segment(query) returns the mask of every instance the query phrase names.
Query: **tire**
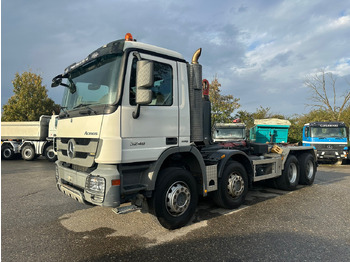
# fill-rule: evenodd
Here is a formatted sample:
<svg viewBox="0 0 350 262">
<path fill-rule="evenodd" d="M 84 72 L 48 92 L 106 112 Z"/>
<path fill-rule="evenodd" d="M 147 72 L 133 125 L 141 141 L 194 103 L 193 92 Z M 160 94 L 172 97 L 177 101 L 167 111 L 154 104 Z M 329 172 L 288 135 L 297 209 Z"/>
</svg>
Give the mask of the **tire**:
<svg viewBox="0 0 350 262">
<path fill-rule="evenodd" d="M 193 216 L 196 210 L 198 199 L 197 187 L 195 179 L 190 172 L 184 169 L 175 167 L 167 168 L 160 172 L 156 184 L 156 188 L 151 199 L 149 201 L 150 212 L 155 215 L 162 226 L 171 230 L 179 228 L 187 224 Z"/>
<path fill-rule="evenodd" d="M 314 181 L 317 169 L 317 165 L 315 159 L 313 155 L 309 153 L 303 153 L 299 158 L 300 169 L 300 173 L 299 184 L 304 185 L 312 185 Z"/>
<path fill-rule="evenodd" d="M 34 159 L 35 157 L 35 151 L 33 146 L 29 145 L 25 145 L 22 149 L 21 152 L 22 158 L 27 161 L 30 161 Z"/>
<path fill-rule="evenodd" d="M 221 178 L 219 178 L 218 185 L 218 190 L 213 193 L 213 199 L 215 203 L 219 206 L 224 208 L 231 209 L 239 207 L 245 200 L 245 198 L 248 192 L 248 178 L 247 173 L 243 165 L 235 161 L 232 161 L 227 164 Z"/>
<path fill-rule="evenodd" d="M 52 145 L 48 146 L 45 150 L 45 157 L 48 161 L 53 162 L 55 162 L 57 159 L 57 157 L 55 153 Z"/>
<path fill-rule="evenodd" d="M 285 163 L 284 168 L 280 177 L 276 178 L 275 183 L 276 187 L 280 189 L 290 191 L 295 190 L 299 182 L 299 180 L 300 172 L 298 159 L 293 155 L 289 155 Z"/>
<path fill-rule="evenodd" d="M 13 159 L 14 157 L 14 152 L 11 147 L 10 145 L 4 145 L 3 147 L 2 145 L 1 153 L 2 159 L 9 160 Z"/>
</svg>

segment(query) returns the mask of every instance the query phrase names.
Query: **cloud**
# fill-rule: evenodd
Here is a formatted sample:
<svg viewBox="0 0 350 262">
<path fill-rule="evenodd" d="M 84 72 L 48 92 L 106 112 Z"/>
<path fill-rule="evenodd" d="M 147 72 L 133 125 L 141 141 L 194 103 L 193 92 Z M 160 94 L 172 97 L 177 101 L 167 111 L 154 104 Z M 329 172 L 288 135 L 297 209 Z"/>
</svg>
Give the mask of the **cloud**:
<svg viewBox="0 0 350 262">
<path fill-rule="evenodd" d="M 62 72 L 66 66 L 82 59 L 94 50 L 107 43 L 124 37 L 125 33 L 131 32 L 138 41 L 147 43 L 174 50 L 183 54 L 190 62 L 193 52 L 200 47 L 204 48 L 199 62 L 203 65 L 203 77 L 210 80 L 217 74 L 224 94 L 232 94 L 240 99 L 243 110 L 253 111 L 260 106 L 271 107 L 271 111 L 285 114 L 304 113 L 307 99 L 302 83 L 304 77 L 320 68 L 326 68 L 341 78 L 349 79 L 349 67 L 350 50 L 348 46 L 348 37 L 350 33 L 350 17 L 349 0 L 335 3 L 327 1 L 228 1 L 171 1 L 149 0 L 138 1 L 78 0 L 74 1 L 62 0 L 58 5 L 55 1 L 43 0 L 30 1 L 20 0 L 12 0 L 2 2 L 2 76 L 1 81 L 2 107 L 13 92 L 11 82 L 16 72 L 27 71 L 30 67 L 35 72 L 41 73 L 49 92 L 49 96 L 60 104 L 63 88 L 49 89 L 52 77 Z"/>
</svg>

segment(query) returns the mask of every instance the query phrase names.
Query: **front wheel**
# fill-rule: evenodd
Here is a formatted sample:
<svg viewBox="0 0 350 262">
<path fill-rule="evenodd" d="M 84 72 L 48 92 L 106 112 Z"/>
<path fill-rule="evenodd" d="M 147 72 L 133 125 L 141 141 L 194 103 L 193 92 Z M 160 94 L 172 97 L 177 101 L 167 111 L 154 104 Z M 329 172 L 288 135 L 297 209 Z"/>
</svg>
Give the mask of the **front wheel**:
<svg viewBox="0 0 350 262">
<path fill-rule="evenodd" d="M 52 145 L 48 146 L 45 150 L 45 157 L 48 161 L 53 162 L 55 162 L 57 159 L 57 157 L 55 153 Z"/>
<path fill-rule="evenodd" d="M 243 165 L 235 161 L 232 161 L 226 166 L 222 175 L 218 182 L 218 190 L 213 193 L 213 199 L 216 204 L 221 207 L 229 209 L 237 208 L 243 203 L 248 192 L 248 177 L 245 169 Z"/>
<path fill-rule="evenodd" d="M 35 150 L 33 146 L 29 145 L 25 145 L 22 150 L 21 152 L 22 156 L 23 159 L 27 161 L 30 161 L 34 159 L 35 157 Z"/>
<path fill-rule="evenodd" d="M 196 181 L 190 172 L 181 168 L 171 167 L 173 168 L 167 168 L 160 172 L 152 199 L 149 200 L 151 211 L 155 215 L 162 226 L 168 229 L 174 229 L 179 228 L 185 225 L 190 221 L 194 214 L 197 206 L 198 198 Z"/>
<path fill-rule="evenodd" d="M 289 155 L 286 161 L 284 166 L 284 170 L 282 171 L 282 175 L 275 180 L 275 181 L 277 188 L 290 191 L 295 190 L 299 182 L 299 169 L 299 163 L 297 158 L 293 155 Z"/>
</svg>

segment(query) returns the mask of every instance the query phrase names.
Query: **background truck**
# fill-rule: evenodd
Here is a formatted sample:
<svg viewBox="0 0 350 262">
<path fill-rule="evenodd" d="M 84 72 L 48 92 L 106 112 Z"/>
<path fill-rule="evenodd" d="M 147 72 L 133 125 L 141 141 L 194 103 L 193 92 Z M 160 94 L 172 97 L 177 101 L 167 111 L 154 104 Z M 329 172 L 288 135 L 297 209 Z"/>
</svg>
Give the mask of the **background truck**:
<svg viewBox="0 0 350 262">
<path fill-rule="evenodd" d="M 43 155 L 50 161 L 56 161 L 57 157 L 55 151 L 55 140 L 57 128 L 58 115 L 48 116 L 44 115 L 40 117 L 39 121 L 17 122 L 1 122 L 1 142 L 2 140 L 1 151 L 2 159 L 8 160 L 13 158 L 16 154 L 20 154 L 24 160 L 33 160 L 36 156 Z"/>
<path fill-rule="evenodd" d="M 213 137 L 212 137 L 214 142 L 218 142 L 237 141 L 242 141 L 246 140 L 246 125 L 243 123 L 215 123 L 213 129 Z"/>
<path fill-rule="evenodd" d="M 281 119 L 273 118 L 268 119 L 260 119 L 254 120 L 254 127 L 250 129 L 250 141 L 258 143 L 287 143 L 288 138 L 288 134 L 289 128 L 291 124 L 290 121 Z"/>
<path fill-rule="evenodd" d="M 135 208 L 143 208 L 154 214 L 164 228 L 173 229 L 182 227 L 190 221 L 196 210 L 198 197 L 211 195 L 216 205 L 229 209 L 239 207 L 244 201 L 249 188 L 256 181 L 271 179 L 279 189 L 294 190 L 298 184 L 312 185 L 316 172 L 316 156 L 313 147 L 273 147 L 267 144 L 249 143 L 243 149 L 227 148 L 211 141 L 211 107 L 207 86 L 202 94 L 202 66 L 197 62 L 202 50 L 196 50 L 190 64 L 178 52 L 134 41 L 131 35 L 127 34 L 125 39 L 112 42 L 94 51 L 86 58 L 66 68 L 64 73 L 53 78 L 52 87 L 63 85 L 65 89 L 57 132 L 57 140 L 56 183 L 59 190 L 80 202 L 113 208 L 117 212 L 122 213 Z"/>
<path fill-rule="evenodd" d="M 317 150 L 317 158 L 321 160 L 339 161 L 347 158 L 348 133 L 346 125 L 342 122 L 312 122 L 304 125 L 303 130 L 303 146 L 314 146 Z"/>
</svg>

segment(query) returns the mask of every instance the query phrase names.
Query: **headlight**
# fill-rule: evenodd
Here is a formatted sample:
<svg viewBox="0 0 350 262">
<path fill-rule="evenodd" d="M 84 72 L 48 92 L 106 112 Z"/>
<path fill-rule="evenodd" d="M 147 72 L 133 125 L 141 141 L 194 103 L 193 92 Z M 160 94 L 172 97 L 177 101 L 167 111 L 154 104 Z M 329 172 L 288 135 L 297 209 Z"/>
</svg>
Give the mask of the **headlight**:
<svg viewBox="0 0 350 262">
<path fill-rule="evenodd" d="M 87 177 L 86 184 L 86 188 L 88 191 L 92 191 L 94 193 L 98 193 L 103 194 L 105 190 L 105 180 L 104 178 L 90 175 L 90 176 Z"/>
</svg>

